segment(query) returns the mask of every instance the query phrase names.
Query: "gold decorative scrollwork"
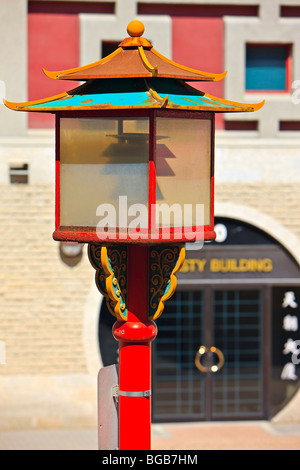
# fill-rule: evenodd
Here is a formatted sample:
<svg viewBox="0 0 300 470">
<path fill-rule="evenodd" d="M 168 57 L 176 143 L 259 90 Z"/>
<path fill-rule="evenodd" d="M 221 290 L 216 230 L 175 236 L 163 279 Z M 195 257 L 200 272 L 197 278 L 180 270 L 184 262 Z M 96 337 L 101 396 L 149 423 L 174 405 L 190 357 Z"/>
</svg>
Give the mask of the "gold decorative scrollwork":
<svg viewBox="0 0 300 470">
<path fill-rule="evenodd" d="M 149 320 L 155 320 L 163 313 L 165 303 L 173 294 L 177 285 L 177 281 L 176 274 L 182 267 L 185 257 L 185 249 L 183 245 L 176 245 L 172 246 L 158 246 L 150 248 L 149 261 L 150 270 L 149 287 Z"/>
<path fill-rule="evenodd" d="M 127 320 L 127 250 L 126 246 L 117 246 L 109 247 L 90 244 L 88 249 L 89 259 L 96 272 L 95 278 L 97 287 L 106 299 L 107 305 L 111 314 L 122 320 Z M 170 246 L 160 245 L 149 248 L 149 302 L 148 315 L 149 321 L 157 319 L 163 312 L 165 303 L 173 294 L 177 285 L 177 281 L 176 274 L 182 267 L 185 257 L 185 253 L 184 244 Z"/>
<path fill-rule="evenodd" d="M 95 278 L 97 287 L 104 296 L 106 300 L 108 308 L 111 314 L 122 320 L 127 320 L 126 298 L 127 292 L 127 250 L 123 247 L 108 247 L 90 244 L 88 250 L 89 259 L 92 265 L 96 270 L 96 276 Z"/>
</svg>

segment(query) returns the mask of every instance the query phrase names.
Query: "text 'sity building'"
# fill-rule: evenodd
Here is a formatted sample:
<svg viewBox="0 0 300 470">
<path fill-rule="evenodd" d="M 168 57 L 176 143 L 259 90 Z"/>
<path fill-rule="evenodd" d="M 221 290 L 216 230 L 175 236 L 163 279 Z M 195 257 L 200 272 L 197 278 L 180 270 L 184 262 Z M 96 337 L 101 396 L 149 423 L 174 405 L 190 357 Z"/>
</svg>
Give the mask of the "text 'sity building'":
<svg viewBox="0 0 300 470">
<path fill-rule="evenodd" d="M 224 79 L 211 83 L 197 83 L 196 87 L 210 95 L 243 103 L 266 102 L 256 113 L 221 113 L 216 116 L 215 215 L 216 241 L 207 243 L 200 250 L 191 244 L 186 244 L 186 260 L 179 274 L 177 291 L 165 305 L 165 314 L 156 321 L 160 333 L 153 345 L 153 422 L 263 419 L 281 421 L 300 421 L 300 218 L 300 0 L 195 0 L 35 1 L 0 2 L 0 88 L 1 100 L 24 102 L 61 94 L 70 89 L 70 82 L 50 79 L 42 70 L 72 70 L 98 61 L 115 51 L 125 36 L 128 23 L 137 17 L 145 24 L 147 38 L 161 54 L 190 69 L 219 74 L 229 71 Z M 118 362 L 117 343 L 110 332 L 114 320 L 96 288 L 85 245 L 53 241 L 55 195 L 54 180 L 54 117 L 47 113 L 14 113 L 2 105 L 0 109 L 0 218 L 1 222 L 0 313 L 0 428 L 95 426 L 97 419 L 97 374 L 100 367 Z M 205 356 L 213 355 L 216 364 L 207 369 Z M 74 80 L 72 88 L 81 84 Z"/>
</svg>

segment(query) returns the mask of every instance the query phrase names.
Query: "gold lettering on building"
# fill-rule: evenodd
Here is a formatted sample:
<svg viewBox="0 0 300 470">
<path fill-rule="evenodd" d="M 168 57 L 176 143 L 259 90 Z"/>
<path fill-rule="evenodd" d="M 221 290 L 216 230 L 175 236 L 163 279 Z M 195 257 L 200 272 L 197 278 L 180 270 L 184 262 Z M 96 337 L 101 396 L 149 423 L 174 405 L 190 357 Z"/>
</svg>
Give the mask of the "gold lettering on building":
<svg viewBox="0 0 300 470">
<path fill-rule="evenodd" d="M 207 262 L 207 260 L 205 259 L 186 259 L 182 268 L 181 269 L 181 273 L 191 272 L 195 272 L 197 268 L 197 271 L 202 273 Z"/>
<path fill-rule="evenodd" d="M 247 273 L 262 272 L 267 273 L 273 271 L 273 261 L 269 258 L 263 258 L 259 259 L 253 258 L 240 258 L 242 259 L 230 258 L 225 259 L 221 258 L 212 258 L 208 264 L 206 259 L 186 259 L 184 264 L 181 270 L 181 273 L 194 272 L 198 272 L 203 273 L 206 266 L 209 268 L 210 272 L 215 273 L 230 273 L 234 272 L 239 273 Z"/>
</svg>

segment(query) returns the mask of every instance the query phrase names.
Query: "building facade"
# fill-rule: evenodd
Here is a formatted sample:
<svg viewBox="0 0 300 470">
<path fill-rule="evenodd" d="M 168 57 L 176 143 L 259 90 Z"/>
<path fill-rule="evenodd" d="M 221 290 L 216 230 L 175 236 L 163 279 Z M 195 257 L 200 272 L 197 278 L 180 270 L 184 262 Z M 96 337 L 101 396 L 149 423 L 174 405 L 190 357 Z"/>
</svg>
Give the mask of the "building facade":
<svg viewBox="0 0 300 470">
<path fill-rule="evenodd" d="M 66 91 L 66 83 L 46 78 L 41 69 L 61 70 L 95 62 L 112 51 L 126 35 L 127 24 L 136 17 L 145 23 L 145 35 L 161 53 L 177 62 L 196 69 L 218 73 L 229 70 L 224 81 L 199 87 L 213 95 L 240 102 L 258 102 L 266 98 L 266 105 L 258 113 L 218 115 L 216 122 L 215 205 L 217 240 L 198 251 L 187 245 L 187 259 L 178 278 L 178 288 L 157 322 L 159 333 L 153 345 L 153 421 L 265 419 L 280 421 L 300 421 L 299 361 L 300 311 L 300 0 L 176 0 L 54 1 L 0 0 L 1 23 L 0 34 L 0 95 L 11 101 L 34 100 Z M 87 247 L 59 244 L 51 239 L 54 228 L 54 121 L 51 115 L 15 113 L 0 105 L 0 216 L 1 220 L 0 315 L 0 428 L 77 427 L 97 426 L 97 375 L 100 367 L 117 362 L 117 344 L 111 336 L 111 327 L 114 321 L 94 283 L 94 272 L 87 258 Z M 224 356 L 224 367 L 216 372 L 200 370 L 196 357 L 201 346 L 218 348 Z M 212 360 L 218 363 L 218 356 L 213 353 Z M 203 355 L 199 365 L 206 363 Z"/>
</svg>

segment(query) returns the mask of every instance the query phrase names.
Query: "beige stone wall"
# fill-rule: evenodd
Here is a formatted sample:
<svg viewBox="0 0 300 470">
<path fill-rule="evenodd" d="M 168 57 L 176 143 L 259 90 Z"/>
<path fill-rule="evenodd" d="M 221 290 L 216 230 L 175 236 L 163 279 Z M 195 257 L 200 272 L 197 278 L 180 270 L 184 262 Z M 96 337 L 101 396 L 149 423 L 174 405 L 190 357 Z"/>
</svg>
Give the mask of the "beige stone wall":
<svg viewBox="0 0 300 470">
<path fill-rule="evenodd" d="M 98 358 L 96 352 L 92 358 L 96 364 L 92 374 L 89 372 L 88 354 L 95 351 L 87 343 L 86 332 L 90 326 L 96 335 L 96 325 L 89 325 L 92 319 L 85 310 L 91 286 L 94 281 L 94 271 L 87 260 L 86 247 L 84 245 L 82 260 L 74 267 L 70 267 L 62 262 L 59 252 L 59 243 L 52 239 L 54 224 L 54 184 L 13 185 L 1 184 L 0 189 L 0 339 L 5 345 L 5 364 L 0 364 L 0 429 L 10 429 L 42 427 L 76 427 L 97 426 L 97 370 Z M 91 306 L 97 310 L 97 305 Z"/>
<path fill-rule="evenodd" d="M 258 211 L 271 217 L 287 228 L 298 238 L 300 244 L 300 219 L 299 214 L 300 192 L 300 187 L 299 183 L 286 183 L 282 182 L 270 183 L 218 183 L 217 181 L 215 191 L 215 200 L 219 202 L 229 202 L 233 204 L 241 205 L 245 206 L 245 211 L 247 211 L 247 207 L 256 209 Z M 272 230 L 265 226 L 265 231 L 272 235 Z"/>
<path fill-rule="evenodd" d="M 85 359 L 82 334 L 83 328 L 83 314 L 82 307 L 87 296 L 92 276 L 88 274 L 88 269 L 85 249 L 82 261 L 75 267 L 71 268 L 61 261 L 59 253 L 59 244 L 52 239 L 54 219 L 54 185 L 40 185 L 0 185 L 1 199 L 0 212 L 1 216 L 0 255 L 2 267 L 0 271 L 0 337 L 6 343 L 6 366 L 0 368 L 0 374 L 44 374 L 85 373 L 87 369 Z"/>
</svg>

